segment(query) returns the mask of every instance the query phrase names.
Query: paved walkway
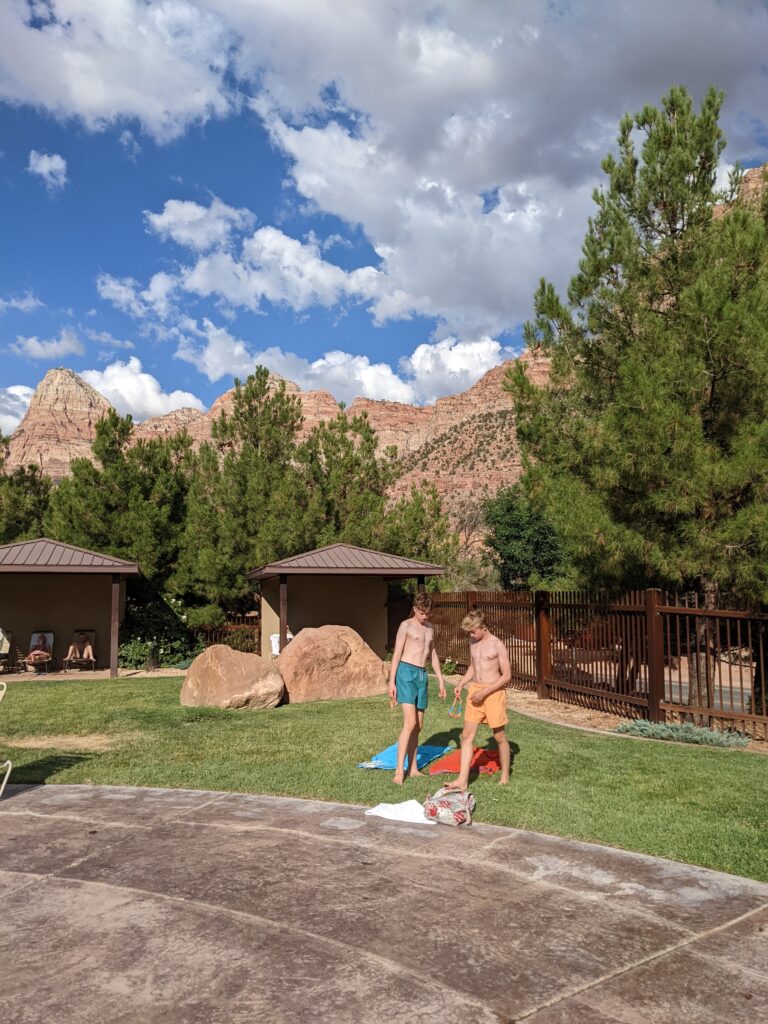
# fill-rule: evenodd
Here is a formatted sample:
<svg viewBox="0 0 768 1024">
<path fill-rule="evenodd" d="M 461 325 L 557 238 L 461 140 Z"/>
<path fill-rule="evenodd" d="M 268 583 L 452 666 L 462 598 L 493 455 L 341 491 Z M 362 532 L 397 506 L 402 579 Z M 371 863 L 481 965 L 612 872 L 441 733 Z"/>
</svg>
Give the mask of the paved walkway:
<svg viewBox="0 0 768 1024">
<path fill-rule="evenodd" d="M 0 805 L 0 1020 L 9 1024 L 120 1022 L 227 1024 L 430 1024 L 449 1020 L 458 1024 L 604 1024 L 616 1021 L 626 1024 L 749 1024 L 768 1019 L 768 885 L 656 859 L 527 832 L 479 825 L 463 831 L 439 826 L 408 826 L 365 817 L 359 806 L 211 792 L 56 785 L 45 787 L 9 787 Z"/>
</svg>

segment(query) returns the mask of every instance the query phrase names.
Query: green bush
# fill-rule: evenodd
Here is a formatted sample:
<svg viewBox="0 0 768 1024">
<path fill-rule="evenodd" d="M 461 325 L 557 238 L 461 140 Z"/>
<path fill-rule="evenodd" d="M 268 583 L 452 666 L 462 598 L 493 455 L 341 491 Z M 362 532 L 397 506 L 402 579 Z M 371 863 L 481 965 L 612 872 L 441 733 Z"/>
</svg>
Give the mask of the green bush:
<svg viewBox="0 0 768 1024">
<path fill-rule="evenodd" d="M 194 656 L 202 647 L 188 626 L 183 605 L 178 599 L 164 597 L 145 581 L 139 581 L 132 585 L 126 600 L 126 615 L 120 632 L 121 640 L 118 651 L 118 664 L 125 668 L 152 670 L 159 667 L 169 667 Z"/>
<path fill-rule="evenodd" d="M 214 629 L 222 625 L 226 620 L 226 616 L 218 605 L 209 604 L 204 606 L 196 608 L 191 608 L 187 610 L 186 621 L 189 628 L 194 630 L 203 628 L 208 629 Z"/>
<path fill-rule="evenodd" d="M 229 646 L 234 650 L 246 653 L 259 653 L 256 634 L 253 628 L 245 626 L 244 627 L 228 629 L 222 636 L 222 642 Z"/>
<path fill-rule="evenodd" d="M 746 747 L 749 742 L 747 738 L 733 731 L 722 732 L 692 725 L 691 723 L 673 724 L 654 723 L 639 719 L 618 726 L 615 731 L 619 733 L 647 738 L 721 747 L 738 748 Z"/>
</svg>

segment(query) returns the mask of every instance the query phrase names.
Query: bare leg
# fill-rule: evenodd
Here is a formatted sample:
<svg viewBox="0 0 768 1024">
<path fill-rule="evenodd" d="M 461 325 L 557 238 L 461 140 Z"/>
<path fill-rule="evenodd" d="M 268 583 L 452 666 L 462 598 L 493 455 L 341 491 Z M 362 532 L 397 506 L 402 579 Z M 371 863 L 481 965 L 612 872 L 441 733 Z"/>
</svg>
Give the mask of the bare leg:
<svg viewBox="0 0 768 1024">
<path fill-rule="evenodd" d="M 408 777 L 412 777 L 421 776 L 422 774 L 418 769 L 417 760 L 418 742 L 418 738 L 423 725 L 424 715 L 424 711 L 417 709 L 416 714 L 417 723 L 407 748 L 409 768 Z"/>
<path fill-rule="evenodd" d="M 479 723 L 469 722 L 465 722 L 461 738 L 461 748 L 460 771 L 458 777 L 454 782 L 447 784 L 446 789 L 465 790 L 469 783 L 469 774 L 474 746 L 474 741 Z"/>
<path fill-rule="evenodd" d="M 510 777 L 511 756 L 509 743 L 503 726 L 493 730 L 493 736 L 498 748 L 501 771 L 501 776 L 499 780 L 499 784 L 508 784 Z"/>
<path fill-rule="evenodd" d="M 403 716 L 403 726 L 398 739 L 397 766 L 393 781 L 397 785 L 402 785 L 404 780 L 404 765 L 412 735 L 416 734 L 416 743 L 418 739 L 418 720 L 415 705 L 411 704 L 402 704 Z"/>
</svg>

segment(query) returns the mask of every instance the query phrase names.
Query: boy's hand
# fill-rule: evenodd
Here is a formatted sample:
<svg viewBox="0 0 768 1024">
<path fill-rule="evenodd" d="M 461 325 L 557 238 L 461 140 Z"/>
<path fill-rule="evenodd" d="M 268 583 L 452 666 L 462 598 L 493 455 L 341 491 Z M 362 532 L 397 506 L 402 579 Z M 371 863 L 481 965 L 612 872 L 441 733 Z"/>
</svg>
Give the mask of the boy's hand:
<svg viewBox="0 0 768 1024">
<path fill-rule="evenodd" d="M 444 681 L 441 677 L 438 681 L 438 694 L 440 699 L 446 699 L 446 690 Z"/>
<path fill-rule="evenodd" d="M 396 701 L 396 686 L 394 681 L 390 680 L 388 684 L 387 691 L 390 701 Z"/>
<path fill-rule="evenodd" d="M 472 695 L 471 702 L 473 705 L 479 707 L 483 702 L 489 694 L 488 691 L 488 687 L 478 690 Z"/>
<path fill-rule="evenodd" d="M 462 690 L 463 688 L 461 684 L 459 684 L 454 688 L 455 699 L 458 700 L 460 699 Z"/>
</svg>

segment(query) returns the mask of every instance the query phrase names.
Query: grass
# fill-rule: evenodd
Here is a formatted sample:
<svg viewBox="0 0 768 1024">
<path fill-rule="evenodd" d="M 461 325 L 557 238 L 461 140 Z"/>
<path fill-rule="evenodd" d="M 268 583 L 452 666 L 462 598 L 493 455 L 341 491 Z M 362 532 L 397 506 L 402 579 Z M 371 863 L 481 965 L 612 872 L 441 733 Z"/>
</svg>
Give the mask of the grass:
<svg viewBox="0 0 768 1024">
<path fill-rule="evenodd" d="M 411 781 L 401 792 L 391 784 L 391 773 L 355 769 L 354 765 L 389 745 L 399 732 L 400 712 L 390 710 L 385 697 L 288 706 L 270 711 L 227 711 L 181 708 L 178 702 L 180 678 L 112 681 L 80 679 L 63 681 L 37 680 L 12 684 L 0 711 L 0 762 L 9 755 L 14 763 L 12 781 L 175 787 L 266 793 L 366 804 L 410 798 L 424 799 L 445 777 Z M 747 752 L 676 746 L 581 732 L 511 714 L 508 732 L 515 750 L 512 782 L 501 788 L 493 777 L 480 776 L 472 786 L 478 805 L 475 819 L 625 848 L 768 881 L 768 757 Z M 423 741 L 447 744 L 458 739 L 460 730 L 432 690 Z M 79 735 L 84 748 L 97 746 L 94 736 L 113 741 L 112 749 L 77 749 Z M 13 746 L 36 737 L 51 737 L 49 747 Z"/>
</svg>

